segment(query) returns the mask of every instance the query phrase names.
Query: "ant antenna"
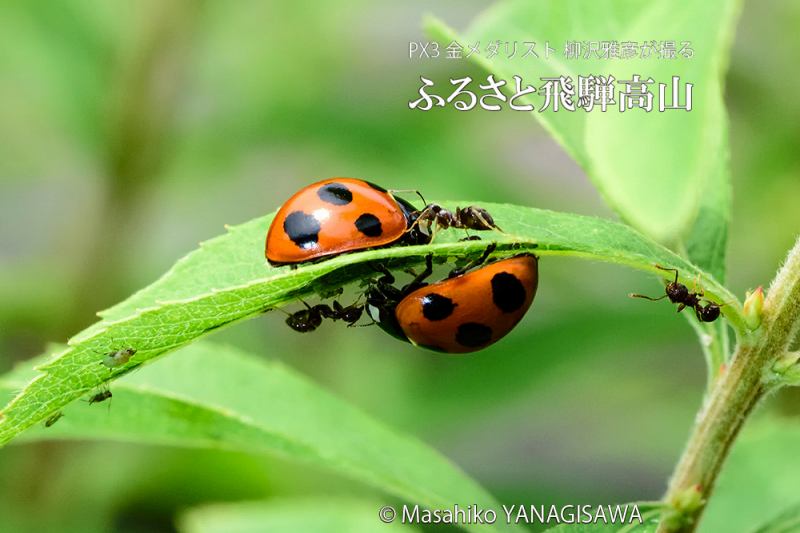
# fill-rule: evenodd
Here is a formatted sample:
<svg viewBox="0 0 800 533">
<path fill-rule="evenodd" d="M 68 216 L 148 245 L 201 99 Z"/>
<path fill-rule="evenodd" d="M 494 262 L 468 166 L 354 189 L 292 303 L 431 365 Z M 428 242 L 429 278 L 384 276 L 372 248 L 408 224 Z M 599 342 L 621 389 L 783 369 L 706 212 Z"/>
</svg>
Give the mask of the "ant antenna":
<svg viewBox="0 0 800 533">
<path fill-rule="evenodd" d="M 677 283 L 678 281 L 679 273 L 678 269 L 670 268 L 655 264 L 654 266 L 660 270 L 673 272 L 675 273 L 675 277 L 673 283 Z"/>
<path fill-rule="evenodd" d="M 667 297 L 667 295 L 666 294 L 660 297 L 656 298 L 640 294 L 634 293 L 630 293 L 627 295 L 631 298 L 637 298 L 646 299 L 652 301 L 658 301 L 662 299 Z"/>
<path fill-rule="evenodd" d="M 387 192 L 393 193 L 391 194 L 398 193 L 415 193 L 422 201 L 424 205 L 428 205 L 425 199 L 419 190 L 415 189 L 391 189 Z"/>
</svg>

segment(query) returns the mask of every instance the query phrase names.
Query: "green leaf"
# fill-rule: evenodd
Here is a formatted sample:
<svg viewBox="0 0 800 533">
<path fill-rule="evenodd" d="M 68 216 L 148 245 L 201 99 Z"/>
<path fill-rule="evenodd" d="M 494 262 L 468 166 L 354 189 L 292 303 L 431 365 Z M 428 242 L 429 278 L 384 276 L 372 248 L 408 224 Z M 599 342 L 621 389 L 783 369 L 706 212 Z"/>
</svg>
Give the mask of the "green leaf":
<svg viewBox="0 0 800 533">
<path fill-rule="evenodd" d="M 39 426 L 23 435 L 25 440 L 56 439 L 102 439 L 190 447 L 205 447 L 276 455 L 329 469 L 376 487 L 403 499 L 433 508 L 451 507 L 455 504 L 499 508 L 499 504 L 483 489 L 444 457 L 416 439 L 398 433 L 327 392 L 281 363 L 263 361 L 234 349 L 205 341 L 186 347 L 174 356 L 125 376 L 115 384 L 109 406 L 77 402 L 63 409 L 63 417 L 50 427 Z M 0 380 L 0 386 L 6 390 L 19 384 Z M 379 524 L 376 506 L 370 516 Z M 503 523 L 496 529 L 506 529 Z"/>
<path fill-rule="evenodd" d="M 294 533 L 300 531 L 320 533 L 372 533 L 376 531 L 397 532 L 417 532 L 417 528 L 401 524 L 397 521 L 387 524 L 380 522 L 378 512 L 383 504 L 352 499 L 336 498 L 299 499 L 210 505 L 191 509 L 182 516 L 179 521 L 181 533 L 260 533 L 266 531 L 273 533 Z"/>
<path fill-rule="evenodd" d="M 800 530 L 800 503 L 797 503 L 770 520 L 764 525 L 757 529 L 755 533 L 793 533 Z"/>
<path fill-rule="evenodd" d="M 699 526 L 700 533 L 714 533 L 722 531 L 753 531 L 763 526 L 765 518 L 797 509 L 800 468 L 797 452 L 800 447 L 800 426 L 795 419 L 771 416 L 750 422 L 737 440 L 722 470 Z M 782 523 L 776 519 L 775 524 Z"/>
<path fill-rule="evenodd" d="M 39 367 L 40 374 L 0 413 L 0 444 L 4 444 L 26 428 L 46 418 L 76 398 L 146 362 L 226 325 L 251 317 L 310 294 L 328 292 L 334 288 L 375 275 L 368 262 L 379 262 L 393 268 L 421 262 L 427 253 L 443 257 L 475 257 L 483 251 L 490 240 L 498 243 L 498 258 L 531 251 L 541 256 L 565 255 L 618 263 L 669 278 L 671 274 L 655 268 L 655 264 L 680 269 L 682 282 L 693 284 L 696 278 L 708 297 L 727 304 L 722 311 L 738 332 L 746 332 L 740 305 L 732 295 L 708 274 L 627 226 L 601 219 L 508 205 L 483 203 L 506 233 L 485 233 L 482 241 L 457 241 L 463 235 L 456 231 L 440 231 L 433 245 L 410 247 L 393 247 L 344 255 L 322 262 L 298 267 L 269 267 L 263 257 L 264 238 L 272 217 L 266 216 L 230 229 L 229 233 L 209 241 L 182 259 L 162 278 L 101 315 L 103 319 L 69 341 L 70 346 Z M 138 351 L 127 364 L 111 371 L 101 364 L 105 352 L 132 347 Z M 546 267 L 543 261 L 542 272 L 546 276 Z"/>
<path fill-rule="evenodd" d="M 542 77 L 572 76 L 577 88 L 579 75 L 613 75 L 616 80 L 630 80 L 634 73 L 656 81 L 651 87 L 658 99 L 658 83 L 664 83 L 670 91 L 672 76 L 680 76 L 682 83 L 693 83 L 693 109 L 646 113 L 638 109 L 618 112 L 619 102 L 605 113 L 598 111 L 533 111 L 535 117 L 582 167 L 609 204 L 626 220 L 660 242 L 675 243 L 691 230 L 700 207 L 701 195 L 718 175 L 728 180 L 725 112 L 722 97 L 722 84 L 729 46 L 740 4 L 738 0 L 687 1 L 678 6 L 666 0 L 643 3 L 635 0 L 610 0 L 579 2 L 513 0 L 496 4 L 482 13 L 465 32 L 458 34 L 436 19 L 428 21 L 428 30 L 445 46 L 454 39 L 463 44 L 480 42 L 484 48 L 490 41 L 536 42 L 539 58 L 520 58 L 526 46 L 513 57 L 502 52 L 491 58 L 481 52 L 469 58 L 512 85 L 514 74 L 538 88 Z M 695 55 L 690 59 L 661 60 L 657 59 L 565 59 L 565 42 L 613 40 L 619 41 L 665 40 L 690 41 Z M 537 93 L 527 98 L 540 110 L 545 99 Z M 544 46 L 550 45 L 556 50 L 545 60 Z"/>
<path fill-rule="evenodd" d="M 710 273 L 723 284 L 726 279 L 726 267 L 725 262 L 726 256 L 729 224 L 731 220 L 732 198 L 732 190 L 727 162 L 729 158 L 728 151 L 725 147 L 725 164 L 721 166 L 708 183 L 701 198 L 699 210 L 696 219 L 686 240 L 686 249 L 689 259 L 702 268 Z"/>
</svg>

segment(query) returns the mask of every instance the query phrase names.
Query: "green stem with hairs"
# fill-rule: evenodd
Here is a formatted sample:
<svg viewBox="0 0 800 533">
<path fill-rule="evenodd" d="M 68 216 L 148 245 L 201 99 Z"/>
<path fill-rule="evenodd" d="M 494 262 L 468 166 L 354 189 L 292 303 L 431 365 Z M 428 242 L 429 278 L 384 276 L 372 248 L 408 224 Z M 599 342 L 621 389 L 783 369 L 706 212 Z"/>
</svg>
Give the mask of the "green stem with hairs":
<svg viewBox="0 0 800 533">
<path fill-rule="evenodd" d="M 695 530 L 729 450 L 748 416 L 764 395 L 775 387 L 773 366 L 788 350 L 800 323 L 800 240 L 798 240 L 772 284 L 764 304 L 761 325 L 757 330 L 739 337 L 739 343 L 730 365 L 717 379 L 705 401 L 685 450 L 674 471 L 665 499 L 670 508 L 659 526 L 658 533 L 690 533 Z"/>
</svg>

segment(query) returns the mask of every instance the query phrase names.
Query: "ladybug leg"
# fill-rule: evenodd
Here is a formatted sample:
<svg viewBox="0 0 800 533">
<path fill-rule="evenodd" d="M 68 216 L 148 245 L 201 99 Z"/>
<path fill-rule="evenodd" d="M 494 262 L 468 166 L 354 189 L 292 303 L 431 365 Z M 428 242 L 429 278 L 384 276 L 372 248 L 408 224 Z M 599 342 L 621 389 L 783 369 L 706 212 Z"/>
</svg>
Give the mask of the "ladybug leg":
<svg viewBox="0 0 800 533">
<path fill-rule="evenodd" d="M 484 263 L 488 258 L 491 253 L 495 251 L 497 244 L 495 243 L 490 243 L 479 258 L 471 262 L 460 268 L 453 269 L 448 276 L 448 279 L 461 275 L 474 268 Z"/>
</svg>

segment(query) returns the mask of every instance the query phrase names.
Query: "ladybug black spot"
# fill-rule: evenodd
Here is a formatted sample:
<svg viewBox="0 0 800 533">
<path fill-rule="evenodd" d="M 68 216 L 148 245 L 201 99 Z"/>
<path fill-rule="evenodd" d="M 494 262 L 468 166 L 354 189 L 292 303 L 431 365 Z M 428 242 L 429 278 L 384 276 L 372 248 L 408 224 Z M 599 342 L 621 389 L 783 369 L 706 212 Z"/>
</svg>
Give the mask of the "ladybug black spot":
<svg viewBox="0 0 800 533">
<path fill-rule="evenodd" d="M 319 189 L 317 193 L 320 199 L 327 203 L 335 205 L 346 205 L 350 203 L 353 197 L 351 191 L 344 185 L 337 183 L 329 183 Z"/>
<path fill-rule="evenodd" d="M 510 313 L 518 310 L 524 305 L 526 297 L 526 292 L 524 287 L 517 277 L 512 274 L 505 272 L 501 272 L 493 276 L 491 281 L 493 300 L 496 306 L 505 313 Z"/>
<path fill-rule="evenodd" d="M 379 237 L 382 233 L 382 229 L 380 221 L 375 215 L 368 213 L 364 213 L 358 217 L 355 223 L 356 228 L 363 234 L 369 237 Z"/>
<path fill-rule="evenodd" d="M 463 346 L 473 348 L 482 346 L 487 344 L 491 341 L 492 332 L 491 328 L 483 324 L 470 322 L 459 325 L 455 339 L 458 344 Z"/>
<path fill-rule="evenodd" d="M 451 299 L 435 293 L 430 293 L 423 297 L 422 302 L 422 312 L 425 318 L 431 321 L 435 321 L 444 320 L 452 314 L 456 306 Z"/>
<path fill-rule="evenodd" d="M 288 237 L 299 247 L 303 249 L 311 249 L 317 246 L 320 225 L 317 219 L 311 215 L 300 211 L 294 211 L 285 218 L 283 225 L 284 230 Z"/>
</svg>

